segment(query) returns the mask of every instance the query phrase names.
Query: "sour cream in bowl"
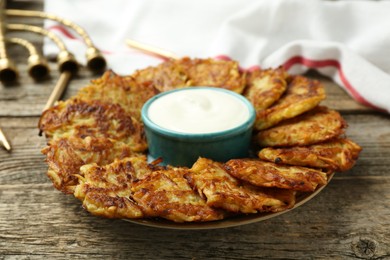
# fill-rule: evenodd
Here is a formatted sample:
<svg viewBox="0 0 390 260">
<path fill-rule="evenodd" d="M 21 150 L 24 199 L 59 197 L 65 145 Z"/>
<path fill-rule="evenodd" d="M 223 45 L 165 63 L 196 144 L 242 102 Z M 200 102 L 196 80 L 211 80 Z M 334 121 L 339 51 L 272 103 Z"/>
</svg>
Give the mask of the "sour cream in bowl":
<svg viewBox="0 0 390 260">
<path fill-rule="evenodd" d="M 240 158 L 248 155 L 255 116 L 255 110 L 249 101 L 244 97 L 234 92 L 220 88 L 206 87 L 192 87 L 190 88 L 183 88 L 161 93 L 148 100 L 142 108 L 142 117 L 149 148 L 149 155 L 152 159 L 163 158 L 163 164 L 178 166 L 191 166 L 200 156 L 223 162 L 233 158 Z"/>
</svg>

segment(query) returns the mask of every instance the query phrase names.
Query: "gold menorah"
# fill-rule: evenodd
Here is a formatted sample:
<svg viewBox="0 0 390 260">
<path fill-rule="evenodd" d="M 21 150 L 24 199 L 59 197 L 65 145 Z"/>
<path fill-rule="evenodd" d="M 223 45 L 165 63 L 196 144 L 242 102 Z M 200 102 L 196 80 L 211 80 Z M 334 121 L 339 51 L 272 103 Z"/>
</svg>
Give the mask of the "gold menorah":
<svg viewBox="0 0 390 260">
<path fill-rule="evenodd" d="M 71 29 L 80 35 L 87 47 L 86 54 L 87 66 L 92 72 L 97 73 L 103 72 L 106 67 L 106 61 L 102 54 L 94 44 L 85 30 L 70 20 L 64 19 L 56 15 L 38 11 L 9 9 L 5 9 L 4 2 L 0 0 L 0 81 L 4 84 L 9 84 L 16 81 L 19 74 L 14 62 L 10 58 L 7 52 L 7 43 L 16 44 L 20 45 L 28 50 L 29 56 L 27 60 L 29 76 L 38 81 L 46 78 L 49 72 L 48 64 L 45 58 L 40 54 L 35 46 L 30 42 L 21 38 L 9 38 L 5 36 L 8 31 L 28 31 L 39 34 L 48 38 L 55 43 L 59 50 L 57 57 L 58 68 L 61 73 L 59 78 L 43 110 L 50 108 L 59 99 L 73 75 L 77 73 L 79 66 L 72 53 L 66 47 L 62 40 L 55 34 L 41 27 L 27 24 L 13 24 L 7 23 L 7 17 L 15 16 L 22 17 L 37 18 L 53 20 Z M 11 147 L 0 127 L 0 142 L 7 150 L 11 150 Z"/>
</svg>

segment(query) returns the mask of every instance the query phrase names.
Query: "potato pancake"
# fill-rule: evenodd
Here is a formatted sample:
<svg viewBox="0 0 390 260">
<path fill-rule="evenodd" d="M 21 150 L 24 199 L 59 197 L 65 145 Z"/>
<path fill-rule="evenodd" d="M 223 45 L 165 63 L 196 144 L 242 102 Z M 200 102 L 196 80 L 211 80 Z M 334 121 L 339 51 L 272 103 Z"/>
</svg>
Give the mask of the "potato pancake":
<svg viewBox="0 0 390 260">
<path fill-rule="evenodd" d="M 247 73 L 246 80 L 247 85 L 245 89 L 244 95 L 253 105 L 256 111 L 261 111 L 269 107 L 279 99 L 285 91 L 287 87 L 286 79 L 288 75 L 283 68 L 276 68 L 278 69 L 256 70 Z"/>
<path fill-rule="evenodd" d="M 325 169 L 332 171 L 348 171 L 353 167 L 357 160 L 360 152 L 362 148 L 351 140 L 344 138 L 339 138 L 328 142 L 306 146 L 301 146 L 286 148 L 281 148 L 277 149 L 273 148 L 263 148 L 258 154 L 259 158 L 265 160 L 281 164 L 304 166 Z"/>
<path fill-rule="evenodd" d="M 46 155 L 46 161 L 49 167 L 47 174 L 52 181 L 55 188 L 65 193 L 73 193 L 75 187 L 78 183 L 77 175 L 80 175 L 80 167 L 86 164 L 93 163 L 100 165 L 104 165 L 113 162 L 116 158 L 120 159 L 134 155 L 129 146 L 121 142 L 110 139 L 91 137 L 82 138 L 71 136 L 70 137 L 51 140 L 48 146 L 42 150 L 42 153 Z"/>
<path fill-rule="evenodd" d="M 233 159 L 226 162 L 224 166 L 228 173 L 239 179 L 260 187 L 272 187 L 295 190 L 297 191 L 310 192 L 314 191 L 318 185 L 325 185 L 327 182 L 327 177 L 325 173 L 321 171 L 303 167 L 293 166 L 282 166 L 274 163 L 262 161 L 257 159 Z"/>
<path fill-rule="evenodd" d="M 208 206 L 204 200 L 196 193 L 190 187 L 183 175 L 189 172 L 189 170 L 185 168 L 170 168 L 163 170 L 155 171 L 143 179 L 133 182 L 132 186 L 133 198 L 143 210 L 148 217 L 160 217 L 171 220 L 175 222 L 197 222 L 218 220 L 223 218 L 225 214 L 220 210 L 214 209 Z"/>
<path fill-rule="evenodd" d="M 99 78 L 91 81 L 89 85 L 80 89 L 76 96 L 78 99 L 87 101 L 92 100 L 98 100 L 102 102 L 114 104 L 119 104 L 125 111 L 138 120 L 141 121 L 141 110 L 144 103 L 153 96 L 159 93 L 159 91 L 151 85 L 145 84 L 138 84 L 131 76 L 124 77 L 117 75 L 111 71 L 107 71 Z"/>
<path fill-rule="evenodd" d="M 207 86 L 224 88 L 238 93 L 242 92 L 245 86 L 245 73 L 241 73 L 237 62 L 212 59 L 191 59 L 187 57 L 176 60 L 171 59 L 155 67 L 149 67 L 145 69 L 136 71 L 132 76 L 138 84 L 147 84 L 152 85 L 161 92 L 183 87 L 194 86 Z"/>
<path fill-rule="evenodd" d="M 38 124 L 39 129 L 48 139 L 48 146 L 42 149 L 48 165 L 48 175 L 55 188 L 65 193 L 72 194 L 82 202 L 84 208 L 92 214 L 110 218 L 126 218 L 130 219 L 149 218 L 151 222 L 163 218 L 177 223 L 214 221 L 240 214 L 280 212 L 294 207 L 298 193 L 316 191 L 320 187 L 327 184 L 329 172 L 350 170 L 358 158 L 361 147 L 342 136 L 347 125 L 339 112 L 318 105 L 326 96 L 321 82 L 300 76 L 291 76 L 282 68 L 262 70 L 242 71 L 236 61 L 212 59 L 185 58 L 171 59 L 156 66 L 139 70 L 128 76 L 120 76 L 108 70 L 100 78 L 93 80 L 73 97 L 43 112 Z M 258 152 L 258 158 L 244 159 L 232 159 L 225 163 L 216 162 L 206 158 L 199 158 L 190 169 L 185 167 L 160 166 L 162 159 L 158 159 L 151 163 L 147 161 L 147 143 L 141 116 L 141 110 L 145 102 L 158 93 L 192 86 L 205 86 L 223 88 L 243 95 L 254 105 L 257 115 L 254 127 L 251 156 L 255 157 L 256 145 L 263 149 Z"/>
<path fill-rule="evenodd" d="M 231 61 L 212 59 L 194 59 L 184 58 L 178 61 L 187 73 L 189 80 L 187 81 L 187 85 L 192 86 L 207 86 L 223 88 L 233 91 L 237 93 L 242 93 L 245 87 L 245 73 L 240 72 L 238 63 L 235 61 Z"/>
<path fill-rule="evenodd" d="M 273 105 L 267 109 L 258 112 L 254 128 L 257 130 L 261 130 L 269 128 L 284 120 L 295 117 L 315 107 L 326 97 L 324 87 L 319 81 L 306 78 L 298 75 L 299 76 L 293 76 L 287 87 L 287 89 L 283 96 Z"/>
<path fill-rule="evenodd" d="M 123 160 L 116 160 L 112 163 L 105 166 L 99 166 L 96 164 L 91 164 L 85 165 L 80 168 L 79 184 L 75 187 L 74 196 L 83 202 L 83 207 L 92 214 L 112 218 L 140 218 L 145 216 L 142 210 L 133 200 L 131 196 L 131 184 L 133 180 L 141 178 L 151 173 L 154 170 L 147 165 L 146 156 L 124 158 Z"/>
<path fill-rule="evenodd" d="M 138 70 L 130 76 L 139 84 L 155 88 L 161 92 L 167 91 L 188 86 L 187 82 L 189 79 L 187 73 L 177 60 L 171 59 L 153 67 L 151 66 L 141 70 Z"/>
<path fill-rule="evenodd" d="M 199 158 L 195 163 L 189 172 L 184 175 L 187 180 L 190 184 L 202 197 L 206 199 L 208 205 L 212 207 L 221 208 L 233 212 L 251 213 L 262 212 L 278 212 L 293 207 L 295 200 L 295 192 L 291 190 L 279 190 L 276 192 L 272 189 L 261 189 L 251 185 L 243 185 L 236 179 L 226 172 L 222 164 L 205 158 Z"/>
<path fill-rule="evenodd" d="M 125 112 L 123 108 L 118 104 L 106 103 L 96 100 L 87 101 L 74 98 L 58 104 L 58 105 L 47 110 L 42 115 L 39 122 L 39 128 L 50 138 L 59 138 L 69 136 L 77 136 L 83 138 L 88 136 L 103 137 L 121 141 L 129 145 L 133 151 L 140 152 L 147 150 L 147 145 L 143 125 L 135 119 L 129 114 Z"/>
<path fill-rule="evenodd" d="M 304 114 L 292 119 L 287 120 L 272 128 L 259 132 L 256 136 L 257 143 L 263 147 L 272 146 L 270 147 L 280 146 L 300 146 L 309 145 L 322 142 L 336 137 L 344 133 L 344 129 L 347 125 L 345 121 L 338 112 L 327 108 L 327 107 L 320 106 Z"/>
</svg>

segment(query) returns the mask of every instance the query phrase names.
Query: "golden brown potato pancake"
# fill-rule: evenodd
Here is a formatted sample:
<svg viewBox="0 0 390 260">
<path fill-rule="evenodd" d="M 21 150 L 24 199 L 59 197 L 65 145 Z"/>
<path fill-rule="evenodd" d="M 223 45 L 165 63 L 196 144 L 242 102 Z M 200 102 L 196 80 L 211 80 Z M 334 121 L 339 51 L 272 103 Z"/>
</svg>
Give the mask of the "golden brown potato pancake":
<svg viewBox="0 0 390 260">
<path fill-rule="evenodd" d="M 221 208 L 233 212 L 251 213 L 262 212 L 278 212 L 293 207 L 295 200 L 295 192 L 291 190 L 281 190 L 276 191 L 272 189 L 262 189 L 249 185 L 243 185 L 236 179 L 227 173 L 222 164 L 205 158 L 199 158 L 192 167 L 190 172 L 184 175 L 187 180 L 190 184 L 202 197 L 206 199 L 208 205 L 212 207 Z"/>
<path fill-rule="evenodd" d="M 145 84 L 138 84 L 131 76 L 124 77 L 117 75 L 111 71 L 107 71 L 99 78 L 91 81 L 89 85 L 80 89 L 76 96 L 81 100 L 98 100 L 102 102 L 114 104 L 118 104 L 128 113 L 135 118 L 140 121 L 141 117 L 141 108 L 146 101 L 155 95 L 159 93 L 159 91 L 151 85 Z"/>
<path fill-rule="evenodd" d="M 287 87 L 287 89 L 283 96 L 273 105 L 267 109 L 258 112 L 256 117 L 255 128 L 257 130 L 261 130 L 269 128 L 284 120 L 295 117 L 315 107 L 326 97 L 324 87 L 319 81 L 306 78 L 298 75 L 299 76 L 293 76 Z"/>
<path fill-rule="evenodd" d="M 112 163 L 104 166 L 99 166 L 96 164 L 90 164 L 82 166 L 80 170 L 79 183 L 76 187 L 74 192 L 74 196 L 83 202 L 83 207 L 92 214 L 112 218 L 140 218 L 145 216 L 142 210 L 132 199 L 131 183 L 136 179 L 141 178 L 151 173 L 153 170 L 147 163 L 145 155 L 137 157 L 129 157 L 122 160 L 116 160 Z"/>
<path fill-rule="evenodd" d="M 83 206 L 92 214 L 113 218 L 151 218 L 160 217 L 177 222 L 204 221 L 213 221 L 238 213 L 278 212 L 294 207 L 297 191 L 312 191 L 327 182 L 325 172 L 287 164 L 301 164 L 331 172 L 336 169 L 345 171 L 353 166 L 361 148 L 347 139 L 329 141 L 343 133 L 346 123 L 338 113 L 323 107 L 315 108 L 325 95 L 322 85 L 317 81 L 300 76 L 288 76 L 283 69 L 241 72 L 237 62 L 211 59 L 195 59 L 183 58 L 162 63 L 158 66 L 136 71 L 133 75 L 122 77 L 109 71 L 78 92 L 76 96 L 45 111 L 39 122 L 39 128 L 50 140 L 48 146 L 42 150 L 49 166 L 48 175 L 56 188 L 66 193 L 71 193 L 83 202 Z M 267 148 L 258 153 L 273 162 L 266 162 L 255 159 L 235 159 L 224 164 L 200 157 L 191 169 L 167 166 L 163 167 L 147 163 L 146 156 L 136 152 L 146 152 L 147 146 L 140 112 L 144 102 L 159 92 L 190 86 L 209 86 L 223 88 L 244 94 L 257 108 L 257 120 L 254 129 L 261 130 L 254 139 L 262 146 L 284 147 L 280 149 Z M 288 146 L 303 146 L 292 148 Z"/>
<path fill-rule="evenodd" d="M 253 105 L 256 111 L 261 111 L 269 107 L 279 99 L 285 91 L 287 87 L 287 73 L 282 67 L 275 69 L 259 70 L 255 70 L 247 73 L 246 80 L 247 85 L 245 89 L 244 95 Z"/>
<path fill-rule="evenodd" d="M 303 167 L 293 166 L 282 166 L 274 163 L 262 161 L 257 159 L 232 159 L 225 163 L 225 169 L 233 176 L 239 179 L 260 187 L 272 187 L 295 190 L 297 191 L 310 192 L 314 191 L 318 185 L 325 185 L 327 182 L 327 177 L 325 173 L 321 171 Z"/>
<path fill-rule="evenodd" d="M 218 220 L 223 218 L 225 214 L 220 210 L 214 209 L 208 206 L 204 200 L 196 193 L 190 187 L 183 175 L 189 172 L 189 170 L 185 168 L 170 168 L 167 169 L 155 171 L 144 178 L 134 182 L 132 186 L 133 198 L 143 210 L 148 217 L 160 217 L 171 220 L 175 222 L 197 222 Z"/>
<path fill-rule="evenodd" d="M 258 155 L 260 159 L 266 160 L 280 164 L 285 164 L 303 166 L 325 169 L 333 171 L 346 171 L 352 168 L 356 161 L 362 148 L 351 140 L 344 138 L 339 138 L 337 139 L 318 144 L 307 146 L 299 146 L 287 148 L 281 148 L 277 149 L 273 148 L 265 148 L 260 151 Z"/>
<path fill-rule="evenodd" d="M 107 103 L 96 100 L 87 101 L 74 98 L 58 104 L 58 105 L 47 110 L 42 115 L 39 122 L 39 128 L 50 138 L 59 138 L 73 135 L 82 138 L 89 136 L 110 138 L 116 140 L 121 141 L 129 145 L 133 151 L 140 152 L 147 150 L 147 145 L 143 125 L 126 112 L 120 105 L 116 104 Z"/>
<path fill-rule="evenodd" d="M 181 59 L 175 60 L 172 59 L 162 63 L 155 67 L 149 67 L 145 69 L 136 71 L 132 76 L 138 84 L 147 84 L 152 85 L 161 92 L 183 87 L 194 86 L 207 86 L 224 88 L 241 94 L 245 86 L 245 74 L 239 71 L 239 67 L 237 62 L 212 59 L 191 59 L 186 57 Z"/>
<path fill-rule="evenodd" d="M 74 193 L 76 197 L 83 201 L 83 206 L 93 214 L 113 218 L 120 218 L 159 217 L 168 219 L 176 222 L 199 221 L 209 221 L 221 219 L 224 215 L 222 211 L 211 208 L 202 200 L 198 194 L 193 191 L 182 175 L 189 170 L 185 168 L 167 168 L 148 164 L 144 156 L 126 158 L 122 160 L 116 160 L 111 164 L 104 166 L 99 166 L 95 164 L 91 164 L 81 167 L 80 183 L 76 188 Z"/>
<path fill-rule="evenodd" d="M 224 88 L 238 93 L 242 93 L 245 87 L 245 73 L 241 73 L 239 68 L 239 64 L 235 61 L 231 61 L 212 59 L 194 59 L 184 58 L 178 61 L 184 68 L 188 76 L 189 80 L 187 81 L 187 85 L 192 86 L 207 86 Z"/>
<path fill-rule="evenodd" d="M 80 167 L 86 164 L 95 163 L 99 165 L 103 165 L 111 163 L 117 158 L 119 159 L 134 155 L 129 146 L 121 142 L 105 138 L 87 137 L 83 139 L 75 136 L 70 136 L 70 137 L 51 140 L 48 146 L 42 150 L 42 153 L 46 155 L 46 161 L 49 167 L 47 174 L 52 181 L 54 186 L 59 190 L 66 193 L 73 193 L 75 187 L 78 183 L 77 175 L 80 175 Z"/>
<path fill-rule="evenodd" d="M 130 76 L 139 84 L 155 88 L 162 92 L 184 87 L 187 86 L 188 76 L 184 68 L 180 66 L 179 61 L 171 59 L 162 63 L 157 66 L 151 66 L 144 69 L 138 70 Z"/>
<path fill-rule="evenodd" d="M 339 113 L 326 107 L 320 106 L 304 114 L 292 119 L 287 120 L 272 128 L 261 131 L 256 135 L 256 139 L 259 145 L 263 147 L 272 146 L 300 146 L 309 145 L 322 142 L 336 137 L 344 133 L 344 129 L 347 125 L 346 123 Z"/>
</svg>

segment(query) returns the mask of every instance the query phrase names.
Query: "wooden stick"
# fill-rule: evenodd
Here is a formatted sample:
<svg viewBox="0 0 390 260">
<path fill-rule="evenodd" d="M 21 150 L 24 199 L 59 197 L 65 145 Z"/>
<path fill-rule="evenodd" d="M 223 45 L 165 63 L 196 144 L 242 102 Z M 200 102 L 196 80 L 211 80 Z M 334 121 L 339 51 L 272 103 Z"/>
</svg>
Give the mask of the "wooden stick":
<svg viewBox="0 0 390 260">
<path fill-rule="evenodd" d="M 142 43 L 129 39 L 127 39 L 126 42 L 129 47 L 136 49 L 149 54 L 155 55 L 161 58 L 166 59 L 179 59 L 180 57 L 171 52 L 164 50 Z"/>
<path fill-rule="evenodd" d="M 47 102 L 43 110 L 44 111 L 48 109 L 54 105 L 60 98 L 67 86 L 71 78 L 72 74 L 70 71 L 65 71 L 61 73 L 59 78 Z"/>
<path fill-rule="evenodd" d="M 8 151 L 12 150 L 11 149 L 11 146 L 8 141 L 3 132 L 0 127 L 0 141 L 5 149 Z"/>
</svg>

